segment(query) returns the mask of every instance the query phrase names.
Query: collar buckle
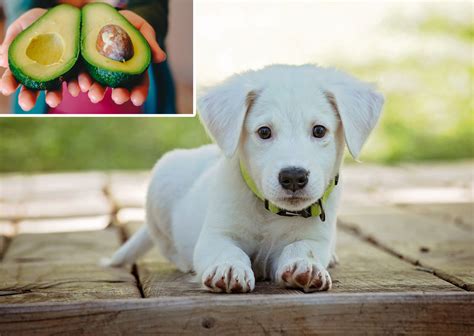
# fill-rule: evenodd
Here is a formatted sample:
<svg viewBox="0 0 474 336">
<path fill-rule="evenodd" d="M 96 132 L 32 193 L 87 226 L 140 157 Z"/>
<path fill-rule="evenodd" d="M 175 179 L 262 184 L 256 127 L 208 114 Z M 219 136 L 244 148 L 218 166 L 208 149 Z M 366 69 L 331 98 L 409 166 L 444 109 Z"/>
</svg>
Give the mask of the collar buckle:
<svg viewBox="0 0 474 336">
<path fill-rule="evenodd" d="M 292 211 L 281 209 L 277 214 L 281 216 L 293 217 L 300 216 L 304 218 L 309 218 L 312 216 L 311 211 L 311 207 L 309 207 L 300 211 Z"/>
</svg>

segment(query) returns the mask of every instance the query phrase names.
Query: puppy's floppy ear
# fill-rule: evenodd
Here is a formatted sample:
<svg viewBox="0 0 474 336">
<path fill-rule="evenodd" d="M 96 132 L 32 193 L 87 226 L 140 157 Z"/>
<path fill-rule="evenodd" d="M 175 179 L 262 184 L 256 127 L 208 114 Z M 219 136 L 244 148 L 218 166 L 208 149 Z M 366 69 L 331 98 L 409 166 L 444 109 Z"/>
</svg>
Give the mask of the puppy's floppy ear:
<svg viewBox="0 0 474 336">
<path fill-rule="evenodd" d="M 374 90 L 371 86 L 367 84 L 348 77 L 344 80 L 331 85 L 329 89 L 324 92 L 331 106 L 339 116 L 343 127 L 346 144 L 352 156 L 357 159 L 364 144 L 372 130 L 375 126 L 381 114 L 384 99 L 382 95 Z"/>
<path fill-rule="evenodd" d="M 235 75 L 222 83 L 205 91 L 203 95 L 198 98 L 197 105 L 200 117 L 211 136 L 227 157 L 232 157 L 237 149 L 241 135 L 246 114 L 256 97 L 256 92 L 252 91 L 247 74 Z"/>
</svg>

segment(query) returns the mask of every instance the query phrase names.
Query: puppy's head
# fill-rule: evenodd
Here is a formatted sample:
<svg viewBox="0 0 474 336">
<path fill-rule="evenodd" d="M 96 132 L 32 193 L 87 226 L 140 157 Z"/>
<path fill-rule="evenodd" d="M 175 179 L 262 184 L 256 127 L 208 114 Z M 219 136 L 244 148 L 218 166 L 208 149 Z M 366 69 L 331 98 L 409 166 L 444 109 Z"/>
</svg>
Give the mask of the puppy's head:
<svg viewBox="0 0 474 336">
<path fill-rule="evenodd" d="M 223 83 L 208 90 L 198 100 L 198 108 L 201 119 L 211 135 L 227 157 L 238 155 L 248 170 L 257 187 L 266 199 L 284 209 L 292 211 L 302 210 L 321 198 L 330 180 L 337 174 L 342 157 L 345 142 L 351 154 L 356 158 L 380 115 L 384 98 L 370 86 L 334 69 L 326 69 L 311 65 L 299 66 L 275 66 L 234 76 Z"/>
</svg>

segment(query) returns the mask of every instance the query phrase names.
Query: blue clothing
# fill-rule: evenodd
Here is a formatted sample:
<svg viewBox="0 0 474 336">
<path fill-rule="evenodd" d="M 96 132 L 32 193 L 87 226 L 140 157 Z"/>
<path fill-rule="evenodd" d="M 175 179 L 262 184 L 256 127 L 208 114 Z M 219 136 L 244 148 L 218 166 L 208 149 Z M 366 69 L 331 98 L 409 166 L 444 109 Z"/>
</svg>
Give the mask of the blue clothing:
<svg viewBox="0 0 474 336">
<path fill-rule="evenodd" d="M 152 64 L 148 71 L 150 78 L 150 88 L 148 97 L 143 107 L 144 114 L 176 114 L 176 100 L 174 83 L 169 64 L 166 60 L 165 62 L 158 64 Z M 166 51 L 164 42 L 168 31 L 168 0 L 129 0 L 126 8 L 133 11 L 147 20 L 154 28 L 157 34 L 157 40 L 161 47 Z M 49 0 L 16 0 L 5 2 L 5 8 L 7 16 L 7 23 L 9 24 L 19 17 L 23 13 L 28 10 L 35 7 L 48 8 L 55 5 L 57 1 Z M 19 91 L 18 89 L 12 102 L 12 111 L 17 114 L 45 114 L 49 111 L 45 101 L 45 93 L 41 92 L 36 105 L 34 109 L 28 112 L 23 111 L 18 104 L 18 99 Z"/>
</svg>

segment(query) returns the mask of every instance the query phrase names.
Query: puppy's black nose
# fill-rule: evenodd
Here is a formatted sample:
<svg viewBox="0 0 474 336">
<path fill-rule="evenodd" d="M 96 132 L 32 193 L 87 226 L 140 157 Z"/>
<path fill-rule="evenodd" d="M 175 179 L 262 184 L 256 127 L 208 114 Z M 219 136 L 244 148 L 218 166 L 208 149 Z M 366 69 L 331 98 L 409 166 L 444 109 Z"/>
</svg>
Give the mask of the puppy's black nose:
<svg viewBox="0 0 474 336">
<path fill-rule="evenodd" d="M 284 189 L 290 190 L 294 192 L 298 190 L 302 189 L 307 185 L 309 172 L 303 168 L 293 167 L 288 167 L 290 168 L 285 168 L 280 171 L 279 176 L 279 182 Z"/>
</svg>

